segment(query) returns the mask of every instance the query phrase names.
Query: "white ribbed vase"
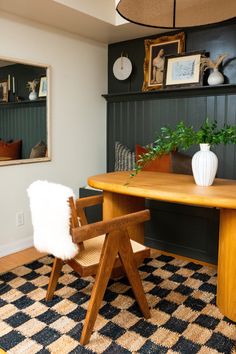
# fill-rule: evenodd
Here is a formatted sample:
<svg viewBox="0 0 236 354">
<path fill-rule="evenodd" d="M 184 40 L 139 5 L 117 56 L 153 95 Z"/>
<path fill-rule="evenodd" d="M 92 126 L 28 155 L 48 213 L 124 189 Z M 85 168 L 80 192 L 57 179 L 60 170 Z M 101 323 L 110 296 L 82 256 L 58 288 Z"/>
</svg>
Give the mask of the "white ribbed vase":
<svg viewBox="0 0 236 354">
<path fill-rule="evenodd" d="M 200 186 L 208 186 L 212 185 L 217 171 L 218 165 L 218 159 L 216 155 L 211 151 L 210 150 L 210 145 L 208 144 L 200 144 L 200 151 L 196 152 L 193 156 L 192 161 L 192 166 L 193 174 L 195 181 L 196 184 Z"/>
</svg>

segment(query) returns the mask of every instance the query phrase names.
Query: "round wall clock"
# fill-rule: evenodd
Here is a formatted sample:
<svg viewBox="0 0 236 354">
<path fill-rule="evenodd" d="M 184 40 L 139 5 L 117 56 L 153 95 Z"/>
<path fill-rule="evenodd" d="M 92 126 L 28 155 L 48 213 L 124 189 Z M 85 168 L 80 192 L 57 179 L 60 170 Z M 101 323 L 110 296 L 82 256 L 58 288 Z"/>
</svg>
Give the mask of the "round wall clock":
<svg viewBox="0 0 236 354">
<path fill-rule="evenodd" d="M 123 80 L 127 79 L 130 75 L 132 71 L 132 64 L 129 58 L 121 55 L 114 63 L 113 68 L 113 73 L 115 77 L 119 80 Z"/>
</svg>

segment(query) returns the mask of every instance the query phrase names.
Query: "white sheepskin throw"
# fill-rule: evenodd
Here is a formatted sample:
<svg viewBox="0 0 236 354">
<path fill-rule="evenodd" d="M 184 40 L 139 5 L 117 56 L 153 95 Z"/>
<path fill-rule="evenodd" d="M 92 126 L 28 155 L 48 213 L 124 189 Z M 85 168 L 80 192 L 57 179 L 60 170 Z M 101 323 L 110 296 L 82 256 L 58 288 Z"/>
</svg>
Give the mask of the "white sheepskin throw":
<svg viewBox="0 0 236 354">
<path fill-rule="evenodd" d="M 42 252 L 46 252 L 64 260 L 73 258 L 78 252 L 78 246 L 72 242 L 72 238 L 69 231 L 70 227 L 70 208 L 68 202 L 69 197 L 74 197 L 73 191 L 68 187 L 58 184 L 38 180 L 32 183 L 27 190 L 30 201 L 30 205 L 34 235 L 34 244 L 37 249 Z"/>
</svg>

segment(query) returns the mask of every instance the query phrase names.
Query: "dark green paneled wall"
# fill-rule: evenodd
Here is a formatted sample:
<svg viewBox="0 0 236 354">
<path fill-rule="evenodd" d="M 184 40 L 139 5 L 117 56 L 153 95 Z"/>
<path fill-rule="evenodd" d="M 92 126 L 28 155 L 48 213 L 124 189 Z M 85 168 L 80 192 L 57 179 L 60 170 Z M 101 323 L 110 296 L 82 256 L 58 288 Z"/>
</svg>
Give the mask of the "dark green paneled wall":
<svg viewBox="0 0 236 354">
<path fill-rule="evenodd" d="M 29 158 L 32 147 L 42 140 L 46 143 L 47 141 L 47 133 L 46 126 L 47 128 L 46 115 L 46 101 L 40 102 L 33 102 L 16 104 L 8 105 L 0 104 L 0 138 L 4 140 L 11 140 L 9 139 L 18 140 L 18 139 L 22 140 L 22 158 Z"/>
<path fill-rule="evenodd" d="M 125 144 L 133 151 L 136 144 L 146 145 L 150 143 L 154 140 L 156 132 L 158 132 L 163 125 L 175 126 L 179 120 L 183 120 L 190 125 L 198 127 L 206 117 L 217 120 L 220 126 L 223 123 L 236 125 L 236 94 L 221 95 L 215 96 L 187 97 L 167 99 L 162 99 L 121 102 L 108 102 L 108 171 L 114 170 L 114 147 L 115 141 L 120 141 Z M 220 177 L 236 179 L 236 147 L 232 145 L 220 146 L 213 148 L 217 154 L 219 161 L 218 177 Z M 199 147 L 192 147 L 187 154 L 193 154 Z"/>
<path fill-rule="evenodd" d="M 37 66 L 18 64 L 5 66 L 0 68 L 0 80 L 7 80 L 9 74 L 11 77 L 11 90 L 9 93 L 8 103 L 0 103 L 0 138 L 4 140 L 22 140 L 22 158 L 29 158 L 32 147 L 36 145 L 38 142 L 43 141 L 47 144 L 47 125 L 46 100 L 44 99 L 36 101 L 29 101 L 29 90 L 27 87 L 27 82 L 36 79 L 39 81 L 41 76 L 46 76 L 46 69 Z M 13 95 L 12 88 L 12 79 L 13 75 L 15 79 L 15 95 Z M 16 96 L 18 96 L 22 102 L 16 104 Z M 36 89 L 38 92 L 39 84 Z"/>
<path fill-rule="evenodd" d="M 217 120 L 220 126 L 225 123 L 236 124 L 236 87 L 229 94 L 222 89 L 219 95 L 203 90 L 195 96 L 193 92 L 183 91 L 170 93 L 166 96 L 157 93 L 155 97 L 147 94 L 138 99 L 134 97 L 124 98 L 124 96 L 119 99 L 119 94 L 132 92 L 141 92 L 143 80 L 143 64 L 145 55 L 144 44 L 145 37 L 133 40 L 111 44 L 108 49 L 108 94 L 118 94 L 114 100 L 108 100 L 107 116 L 108 132 L 107 139 L 108 143 L 107 150 L 108 156 L 107 167 L 110 172 L 114 169 L 114 143 L 118 140 L 134 149 L 135 144 L 147 144 L 153 141 L 156 132 L 164 125 L 174 125 L 181 120 L 198 127 L 202 124 L 203 120 L 207 117 L 212 120 Z M 227 52 L 227 57 L 222 68 L 225 78 L 225 83 L 236 84 L 236 20 L 227 24 L 198 29 L 186 30 L 186 51 L 205 50 L 214 59 L 220 54 Z M 219 159 L 219 166 L 218 175 L 227 178 L 236 178 L 236 151 L 235 146 L 220 146 L 215 149 Z M 122 52 L 128 54 L 133 64 L 133 72 L 128 80 L 120 81 L 115 78 L 112 71 L 113 63 Z M 196 150 L 195 146 L 188 152 L 192 154 Z M 205 73 L 205 82 L 209 73 Z M 156 38 L 156 35 L 149 38 Z"/>
<path fill-rule="evenodd" d="M 207 90 L 203 89 L 179 91 L 169 91 L 167 95 L 157 92 L 154 96 L 150 93 L 139 95 L 125 95 L 124 93 L 141 92 L 143 80 L 143 65 L 145 53 L 144 48 L 144 38 L 129 41 L 111 44 L 108 50 L 108 83 L 107 112 L 107 171 L 114 171 L 114 147 L 115 141 L 119 141 L 134 150 L 136 144 L 146 145 L 152 142 L 160 128 L 165 125 L 175 126 L 178 121 L 182 120 L 196 127 L 200 126 L 206 117 L 217 120 L 220 126 L 224 124 L 236 124 L 236 85 L 229 88 Z M 151 211 L 151 222 L 146 224 L 145 239 L 146 244 L 153 247 L 214 263 L 217 263 L 218 232 L 219 222 L 219 210 L 212 208 L 199 208 L 147 200 L 146 205 Z M 228 57 L 223 68 L 226 84 L 236 84 L 236 22 L 220 26 L 213 26 L 208 28 L 186 31 L 186 51 L 206 50 L 214 60 L 220 54 L 227 52 Z M 215 148 L 219 161 L 218 177 L 231 178 L 236 179 L 236 147 L 228 145 Z M 133 64 L 133 71 L 129 79 L 122 81 L 117 80 L 112 73 L 113 62 L 120 56 L 122 52 L 128 54 Z M 199 147 L 194 146 L 187 153 L 192 155 Z"/>
</svg>

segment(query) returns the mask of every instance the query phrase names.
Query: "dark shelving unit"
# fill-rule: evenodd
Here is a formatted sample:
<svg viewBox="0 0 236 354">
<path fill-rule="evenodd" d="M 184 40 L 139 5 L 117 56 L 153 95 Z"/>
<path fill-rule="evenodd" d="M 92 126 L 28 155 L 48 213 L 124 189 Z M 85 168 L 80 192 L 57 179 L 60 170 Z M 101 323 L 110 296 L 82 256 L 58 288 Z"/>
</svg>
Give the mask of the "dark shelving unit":
<svg viewBox="0 0 236 354">
<path fill-rule="evenodd" d="M 225 85 L 209 86 L 183 87 L 179 88 L 163 89 L 153 91 L 137 92 L 129 92 L 106 94 L 101 95 L 109 102 L 133 101 L 140 100 L 149 100 L 163 98 L 167 98 L 190 97 L 212 95 L 217 96 L 215 95 L 236 94 L 236 84 L 223 84 Z"/>
<path fill-rule="evenodd" d="M 0 105 L 1 108 L 6 108 L 14 106 L 14 107 L 20 105 L 20 106 L 25 105 L 31 105 L 46 104 L 46 98 L 41 98 L 43 99 L 31 100 L 15 101 L 5 102 L 1 102 Z"/>
</svg>

